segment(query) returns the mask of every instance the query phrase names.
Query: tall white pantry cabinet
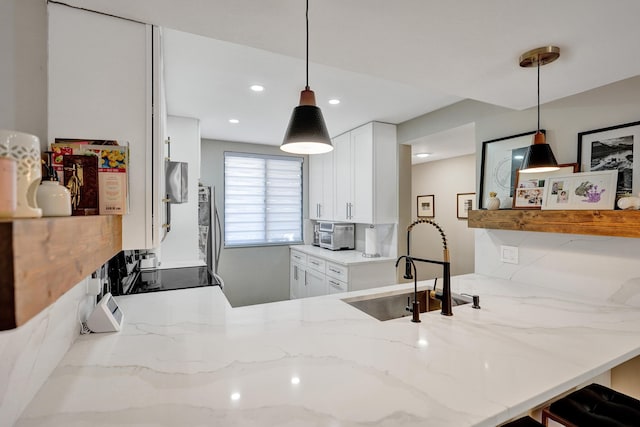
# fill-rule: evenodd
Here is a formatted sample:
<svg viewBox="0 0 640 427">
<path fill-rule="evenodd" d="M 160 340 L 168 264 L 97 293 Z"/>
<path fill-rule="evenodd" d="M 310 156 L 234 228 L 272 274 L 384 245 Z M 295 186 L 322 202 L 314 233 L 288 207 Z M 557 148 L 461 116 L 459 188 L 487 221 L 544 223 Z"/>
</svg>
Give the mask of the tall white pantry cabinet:
<svg viewBox="0 0 640 427">
<path fill-rule="evenodd" d="M 123 216 L 123 249 L 147 249 L 156 247 L 160 244 L 163 183 L 163 142 L 165 138 L 166 118 L 161 103 L 162 98 L 160 33 L 158 29 L 150 25 L 57 4 L 49 3 L 48 114 L 48 143 L 54 142 L 54 138 L 73 138 L 111 140 L 129 144 L 129 213 Z"/>
</svg>

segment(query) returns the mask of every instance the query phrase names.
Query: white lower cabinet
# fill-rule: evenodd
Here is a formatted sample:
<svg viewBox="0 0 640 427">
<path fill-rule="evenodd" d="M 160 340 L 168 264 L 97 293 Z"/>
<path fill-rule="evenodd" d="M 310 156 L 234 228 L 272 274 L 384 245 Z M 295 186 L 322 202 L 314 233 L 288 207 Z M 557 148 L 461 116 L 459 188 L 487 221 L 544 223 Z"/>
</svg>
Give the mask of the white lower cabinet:
<svg viewBox="0 0 640 427">
<path fill-rule="evenodd" d="M 290 267 L 290 299 L 294 299 L 301 298 L 306 296 L 305 283 L 305 271 L 304 266 L 297 262 L 291 260 Z"/>
<path fill-rule="evenodd" d="M 384 260 L 379 262 L 365 263 L 359 263 L 351 265 L 346 265 L 327 260 L 315 255 L 306 254 L 296 249 L 291 249 L 290 256 L 290 299 L 325 295 L 389 285 L 396 283 L 395 274 L 394 260 Z"/>
<path fill-rule="evenodd" d="M 305 270 L 306 280 L 305 284 L 306 286 L 306 297 L 320 296 L 328 294 L 327 287 L 325 275 L 322 273 L 313 269 L 308 268 Z"/>
</svg>

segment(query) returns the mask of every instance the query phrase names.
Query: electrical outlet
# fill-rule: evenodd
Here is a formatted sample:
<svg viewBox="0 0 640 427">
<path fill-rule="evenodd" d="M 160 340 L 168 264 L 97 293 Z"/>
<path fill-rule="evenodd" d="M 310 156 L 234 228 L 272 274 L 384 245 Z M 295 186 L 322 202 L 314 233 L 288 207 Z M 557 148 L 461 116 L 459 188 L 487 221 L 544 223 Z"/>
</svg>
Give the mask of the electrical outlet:
<svg viewBox="0 0 640 427">
<path fill-rule="evenodd" d="M 500 253 L 501 257 L 500 258 L 502 262 L 513 264 L 518 264 L 518 247 L 512 246 L 501 245 L 500 249 Z"/>
</svg>

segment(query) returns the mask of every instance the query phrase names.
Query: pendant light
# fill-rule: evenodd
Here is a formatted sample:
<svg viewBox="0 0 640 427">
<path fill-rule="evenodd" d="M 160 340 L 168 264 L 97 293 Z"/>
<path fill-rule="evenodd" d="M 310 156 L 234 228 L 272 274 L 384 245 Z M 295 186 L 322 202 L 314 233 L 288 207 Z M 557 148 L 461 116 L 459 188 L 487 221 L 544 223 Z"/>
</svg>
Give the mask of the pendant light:
<svg viewBox="0 0 640 427">
<path fill-rule="evenodd" d="M 308 0 L 306 0 L 306 82 L 305 89 L 301 92 L 299 105 L 293 110 L 285 136 L 280 149 L 286 152 L 298 154 L 317 154 L 324 153 L 334 150 L 320 108 L 316 106 L 315 95 L 309 86 L 309 37 Z"/>
<path fill-rule="evenodd" d="M 524 156 L 519 173 L 549 172 L 559 169 L 558 164 L 549 145 L 545 142 L 545 134 L 540 132 L 540 67 L 556 60 L 560 54 L 560 49 L 555 46 L 547 46 L 528 51 L 520 56 L 520 67 L 537 67 L 537 131 L 534 137 L 533 145 L 529 146 Z"/>
</svg>

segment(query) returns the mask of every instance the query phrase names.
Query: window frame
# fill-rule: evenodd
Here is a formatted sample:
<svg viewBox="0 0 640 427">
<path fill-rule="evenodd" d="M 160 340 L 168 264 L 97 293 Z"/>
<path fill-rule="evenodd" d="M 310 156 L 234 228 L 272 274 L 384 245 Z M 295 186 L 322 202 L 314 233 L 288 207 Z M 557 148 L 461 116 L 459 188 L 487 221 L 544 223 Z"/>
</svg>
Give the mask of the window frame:
<svg viewBox="0 0 640 427">
<path fill-rule="evenodd" d="M 223 209 L 224 215 L 222 235 L 223 239 L 223 249 L 230 249 L 268 247 L 304 244 L 304 170 L 305 156 L 284 155 L 266 154 L 250 152 L 224 151 L 223 154 Z M 227 156 L 240 157 L 267 160 L 283 160 L 300 162 L 300 215 L 299 219 L 300 229 L 300 240 L 273 242 L 269 242 L 265 241 L 254 243 L 228 244 L 226 235 L 227 217 L 227 213 L 226 209 L 227 203 L 227 187 L 226 164 Z"/>
</svg>

